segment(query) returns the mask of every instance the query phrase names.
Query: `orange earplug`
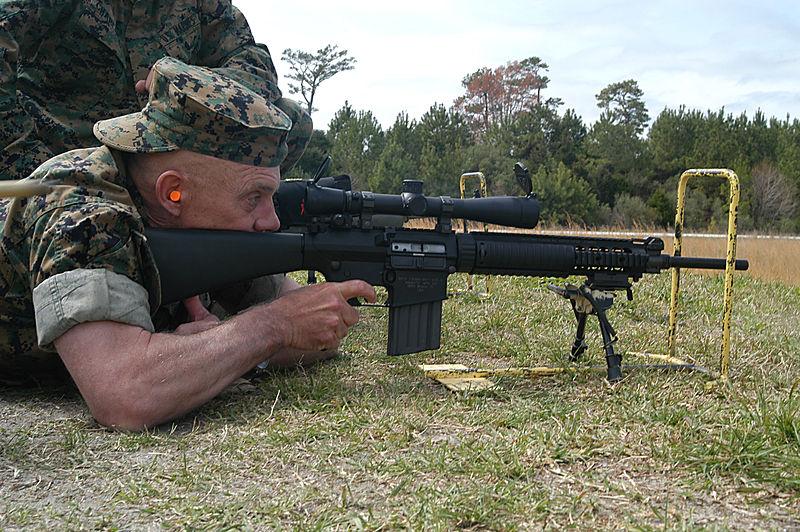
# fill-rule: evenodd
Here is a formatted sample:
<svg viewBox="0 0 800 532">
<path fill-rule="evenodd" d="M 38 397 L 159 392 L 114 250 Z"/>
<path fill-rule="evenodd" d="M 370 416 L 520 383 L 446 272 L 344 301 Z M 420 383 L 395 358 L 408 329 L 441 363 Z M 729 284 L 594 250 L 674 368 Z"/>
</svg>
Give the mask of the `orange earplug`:
<svg viewBox="0 0 800 532">
<path fill-rule="evenodd" d="M 177 190 L 174 190 L 170 192 L 168 198 L 169 196 L 170 201 L 175 202 L 179 202 L 181 198 L 181 192 Z"/>
</svg>

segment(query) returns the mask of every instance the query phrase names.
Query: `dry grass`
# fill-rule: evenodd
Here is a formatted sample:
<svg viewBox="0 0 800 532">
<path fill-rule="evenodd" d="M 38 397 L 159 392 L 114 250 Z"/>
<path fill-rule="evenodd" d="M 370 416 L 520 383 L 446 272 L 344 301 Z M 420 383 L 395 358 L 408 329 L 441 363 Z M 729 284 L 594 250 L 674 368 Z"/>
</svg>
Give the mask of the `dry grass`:
<svg viewBox="0 0 800 532">
<path fill-rule="evenodd" d="M 598 372 L 578 371 L 536 380 L 501 378 L 496 389 L 474 394 L 454 394 L 420 374 L 417 363 L 461 363 L 473 366 L 564 364 L 576 323 L 568 304 L 545 289 L 548 280 L 497 277 L 489 298 L 464 295 L 449 299 L 444 306 L 442 350 L 403 357 L 385 357 L 386 311 L 367 307 L 337 359 L 306 371 L 270 371 L 252 386 L 232 389 L 173 425 L 138 434 L 113 432 L 97 427 L 75 389 L 0 389 L 0 529 L 205 530 L 459 530 L 622 529 L 647 530 L 800 530 L 800 334 L 796 328 L 800 289 L 738 277 L 730 386 L 706 393 L 703 375 L 630 370 L 621 384 L 609 386 Z M 619 300 L 610 316 L 620 335 L 619 350 L 663 351 L 669 275 L 652 275 L 637 283 L 635 301 Z M 679 350 L 710 364 L 718 354 L 720 278 L 686 273 Z M 603 364 L 600 335 L 594 322 L 587 337 L 591 349 L 576 369 Z M 455 275 L 450 287 L 464 286 L 464 275 Z"/>
<path fill-rule="evenodd" d="M 750 264 L 750 271 L 740 274 L 767 281 L 777 281 L 793 286 L 800 286 L 800 240 L 789 237 L 750 235 L 740 235 L 737 241 L 737 257 L 748 259 Z M 727 239 L 723 237 L 714 238 L 709 235 L 684 237 L 682 255 L 688 256 L 725 258 Z M 661 230 L 649 228 L 638 228 L 630 229 L 614 228 L 600 230 L 605 237 L 615 233 L 624 238 L 630 238 L 634 235 L 645 236 L 659 236 L 665 241 L 665 251 L 671 254 L 673 247 L 673 238 Z M 533 231 L 495 226 L 489 226 L 489 231 L 501 231 L 558 234 L 566 233 L 572 235 L 591 236 L 594 231 L 580 228 L 537 228 Z M 412 228 L 433 228 L 433 221 L 426 219 L 411 220 L 406 226 Z M 470 231 L 483 230 L 483 225 L 470 223 Z M 462 230 L 459 223 L 458 230 Z"/>
<path fill-rule="evenodd" d="M 622 529 L 647 530 L 800 530 L 800 332 L 797 328 L 800 289 L 738 275 L 732 339 L 731 385 L 707 391 L 703 375 L 630 370 L 622 383 L 611 386 L 589 367 L 604 364 L 596 321 L 587 330 L 590 349 L 573 371 L 549 379 L 498 379 L 498 388 L 480 393 L 451 393 L 418 372 L 419 363 L 463 363 L 470 366 L 565 365 L 576 326 L 569 304 L 546 289 L 549 279 L 495 277 L 489 298 L 466 294 L 448 299 L 443 308 L 442 350 L 403 357 L 386 357 L 386 310 L 366 307 L 337 359 L 304 371 L 267 371 L 253 386 L 233 388 L 174 424 L 141 433 L 112 432 L 97 426 L 74 388 L 0 389 L 0 530 L 32 529 L 309 530 L 457 530 Z M 685 273 L 678 355 L 713 368 L 719 352 L 721 277 Z M 634 302 L 619 296 L 610 316 L 620 336 L 618 351 L 664 352 L 669 274 L 648 276 L 636 285 Z M 789 270 L 788 261 L 800 255 L 796 242 L 741 240 L 740 255 L 769 270 Z M 723 243 L 687 238 L 686 253 L 722 256 Z M 450 282 L 451 290 L 463 287 L 467 279 L 459 273 Z M 786 254 L 784 267 L 774 262 Z"/>
<path fill-rule="evenodd" d="M 792 286 L 800 286 L 800 240 L 782 239 L 778 238 L 762 239 L 746 236 L 737 239 L 737 257 L 749 259 L 750 267 L 748 272 L 744 274 L 759 279 L 770 281 L 779 281 Z M 711 238 L 685 237 L 683 244 L 683 255 L 690 256 L 725 257 L 727 241 L 723 238 Z M 671 237 L 664 238 L 667 250 L 671 251 L 673 245 Z"/>
</svg>

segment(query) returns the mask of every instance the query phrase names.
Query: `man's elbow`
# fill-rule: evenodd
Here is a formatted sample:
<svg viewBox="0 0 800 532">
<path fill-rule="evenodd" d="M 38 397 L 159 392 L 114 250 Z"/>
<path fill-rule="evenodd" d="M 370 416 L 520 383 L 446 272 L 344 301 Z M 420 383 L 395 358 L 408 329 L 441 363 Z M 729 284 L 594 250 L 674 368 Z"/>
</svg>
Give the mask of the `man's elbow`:
<svg viewBox="0 0 800 532">
<path fill-rule="evenodd" d="M 180 405 L 170 398 L 168 387 L 164 385 L 163 375 L 153 371 L 149 349 L 153 334 L 139 327 L 113 322 L 103 321 L 82 323 L 72 328 L 55 340 L 55 347 L 70 372 L 94 418 L 102 425 L 122 430 L 141 430 L 167 422 L 181 414 Z"/>
<path fill-rule="evenodd" d="M 171 420 L 175 416 L 164 411 L 163 406 L 152 400 L 149 394 L 134 393 L 130 392 L 115 393 L 105 398 L 97 398 L 87 401 L 91 414 L 100 425 L 119 430 L 139 431 L 154 427 Z"/>
</svg>

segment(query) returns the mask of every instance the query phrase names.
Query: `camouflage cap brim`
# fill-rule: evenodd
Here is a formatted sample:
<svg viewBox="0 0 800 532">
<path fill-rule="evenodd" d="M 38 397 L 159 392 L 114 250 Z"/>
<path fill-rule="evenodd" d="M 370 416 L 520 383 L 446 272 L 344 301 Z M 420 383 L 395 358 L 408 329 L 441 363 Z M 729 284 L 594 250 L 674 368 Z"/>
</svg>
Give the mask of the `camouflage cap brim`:
<svg viewBox="0 0 800 532">
<path fill-rule="evenodd" d="M 175 151 L 180 149 L 180 147 L 168 141 L 158 134 L 154 123 L 147 120 L 142 111 L 110 119 L 97 122 L 93 128 L 94 135 L 104 144 L 122 151 L 136 153 L 154 153 Z"/>
</svg>

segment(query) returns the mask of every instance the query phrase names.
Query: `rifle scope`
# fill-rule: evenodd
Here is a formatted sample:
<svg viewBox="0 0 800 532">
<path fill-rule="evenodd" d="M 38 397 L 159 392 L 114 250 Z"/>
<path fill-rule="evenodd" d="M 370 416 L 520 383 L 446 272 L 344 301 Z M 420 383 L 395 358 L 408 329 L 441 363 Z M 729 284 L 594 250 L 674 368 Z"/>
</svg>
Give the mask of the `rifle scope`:
<svg viewBox="0 0 800 532">
<path fill-rule="evenodd" d="M 521 197 L 501 196 L 482 198 L 456 199 L 445 196 L 429 197 L 417 192 L 409 191 L 396 195 L 375 193 L 363 191 L 353 191 L 321 186 L 307 182 L 282 182 L 278 194 L 279 211 L 282 223 L 292 220 L 303 220 L 310 216 L 327 216 L 341 214 L 360 216 L 367 215 L 396 215 L 408 217 L 423 217 L 461 219 L 520 228 L 532 228 L 537 225 L 539 216 L 539 204 L 537 199 L 531 196 Z"/>
</svg>

